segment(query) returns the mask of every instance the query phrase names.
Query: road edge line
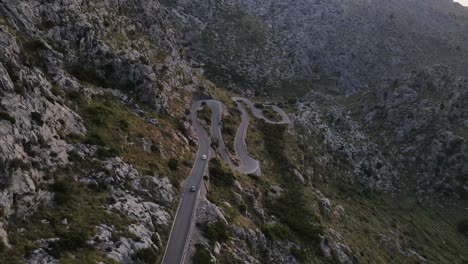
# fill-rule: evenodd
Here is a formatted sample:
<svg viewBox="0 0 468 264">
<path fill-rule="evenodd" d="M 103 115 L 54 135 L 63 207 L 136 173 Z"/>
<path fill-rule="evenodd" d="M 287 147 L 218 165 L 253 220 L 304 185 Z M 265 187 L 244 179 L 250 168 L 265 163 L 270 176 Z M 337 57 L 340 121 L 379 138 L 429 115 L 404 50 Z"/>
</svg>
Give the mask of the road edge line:
<svg viewBox="0 0 468 264">
<path fill-rule="evenodd" d="M 167 250 L 169 245 L 169 241 L 172 234 L 175 223 L 175 221 L 177 217 L 181 203 L 182 203 L 183 197 L 185 194 L 186 186 L 188 183 L 193 170 L 195 166 L 195 163 L 199 154 L 200 148 L 199 143 L 198 145 L 194 163 L 191 170 L 189 174 L 189 176 L 186 180 L 182 189 L 184 193 L 182 194 L 177 208 L 176 213 L 174 216 L 173 222 L 171 226 L 171 228 L 166 245 L 162 261 L 161 263 L 164 264 L 164 261 L 166 257 Z M 182 258 L 181 263 L 183 262 L 183 259 Z M 196 119 L 196 114 L 195 117 Z"/>
</svg>

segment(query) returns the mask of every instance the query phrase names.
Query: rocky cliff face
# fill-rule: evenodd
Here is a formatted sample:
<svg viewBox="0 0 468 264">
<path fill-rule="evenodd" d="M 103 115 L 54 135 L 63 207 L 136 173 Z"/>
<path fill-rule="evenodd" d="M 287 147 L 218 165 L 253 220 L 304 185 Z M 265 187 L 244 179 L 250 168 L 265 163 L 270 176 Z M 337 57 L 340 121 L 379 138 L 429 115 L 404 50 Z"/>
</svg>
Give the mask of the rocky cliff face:
<svg viewBox="0 0 468 264">
<path fill-rule="evenodd" d="M 411 181 L 416 181 L 417 195 L 422 199 L 429 199 L 441 201 L 448 199 L 458 200 L 467 196 L 467 175 L 468 154 L 466 146 L 468 91 L 467 80 L 453 75 L 444 66 L 437 66 L 407 74 L 389 83 L 378 92 L 366 95 L 375 100 L 364 100 L 368 102 L 356 107 L 355 112 L 360 113 L 368 132 L 373 133 L 376 141 L 402 165 L 401 174 L 406 174 Z"/>
<path fill-rule="evenodd" d="M 177 126 L 172 116 L 182 116 L 200 77 L 180 58 L 179 47 L 163 10 L 157 1 L 136 1 L 130 2 L 108 1 L 92 3 L 80 1 L 9 1 L 0 4 L 0 141 L 0 204 L 2 221 L 0 225 L 2 261 L 36 263 L 55 263 L 69 258 L 67 251 L 83 251 L 74 255 L 79 259 L 87 258 L 91 261 L 110 261 L 114 259 L 123 264 L 147 257 L 159 258 L 171 223 L 174 197 L 178 190 L 170 182 L 176 179 L 164 167 L 169 158 L 188 154 L 188 141 L 179 130 L 184 129 L 183 120 Z M 161 131 L 174 140 L 162 140 Z M 151 165 L 144 160 L 153 155 Z M 158 114 L 163 117 L 161 126 Z"/>
<path fill-rule="evenodd" d="M 296 121 L 312 137 L 322 136 L 336 156 L 342 157 L 352 165 L 358 181 L 377 189 L 401 192 L 407 191 L 414 192 L 420 201 L 429 202 L 443 202 L 464 200 L 466 196 L 467 156 L 466 142 L 467 102 L 466 79 L 453 75 L 445 66 L 434 66 L 410 73 L 397 78 L 388 80 L 375 90 L 355 94 L 348 97 L 325 96 L 319 93 L 311 93 L 300 107 Z M 364 158 L 360 162 L 359 157 Z"/>
<path fill-rule="evenodd" d="M 78 80 L 100 87 L 121 89 L 143 101 L 151 104 L 158 109 L 168 109 L 170 95 L 175 96 L 178 92 L 164 93 L 193 82 L 190 70 L 180 57 L 178 44 L 174 37 L 164 10 L 157 1 L 136 1 L 125 3 L 110 1 L 95 3 L 86 3 L 79 1 L 72 1 L 61 3 L 46 3 L 30 1 L 10 1 L 11 3 L 1 5 L 4 22 L 13 30 L 24 36 L 29 45 L 24 46 L 23 53 L 34 52 L 29 56 L 34 58 L 35 66 L 46 72 L 56 84 L 71 86 L 66 77 L 71 76 Z M 9 67 L 17 71 L 14 64 Z"/>
</svg>

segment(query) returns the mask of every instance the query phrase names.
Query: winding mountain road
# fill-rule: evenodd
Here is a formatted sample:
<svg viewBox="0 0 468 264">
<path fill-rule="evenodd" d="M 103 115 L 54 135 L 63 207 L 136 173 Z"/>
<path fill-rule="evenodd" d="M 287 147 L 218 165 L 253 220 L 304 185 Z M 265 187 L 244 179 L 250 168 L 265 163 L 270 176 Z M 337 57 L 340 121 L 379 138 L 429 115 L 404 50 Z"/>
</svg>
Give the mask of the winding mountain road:
<svg viewBox="0 0 468 264">
<path fill-rule="evenodd" d="M 184 258 L 184 253 L 188 243 L 191 227 L 194 221 L 194 216 L 200 188 L 209 159 L 202 159 L 203 155 L 209 156 L 210 145 L 210 141 L 206 132 L 198 122 L 197 117 L 197 113 L 202 107 L 203 102 L 212 109 L 211 124 L 211 131 L 212 137 L 216 139 L 218 143 L 218 151 L 222 159 L 232 168 L 242 174 L 256 174 L 260 177 L 260 165 L 259 161 L 251 157 L 248 152 L 245 140 L 250 119 L 248 113 L 243 104 L 247 105 L 251 110 L 253 115 L 257 118 L 261 119 L 270 124 L 286 124 L 290 123 L 289 117 L 279 107 L 271 106 L 282 118 L 278 123 L 267 119 L 263 114 L 262 110 L 256 108 L 250 100 L 240 97 L 232 97 L 242 114 L 240 124 L 236 134 L 234 143 L 236 155 L 240 161 L 240 165 L 235 165 L 230 159 L 222 136 L 221 125 L 222 117 L 224 106 L 220 101 L 214 100 L 202 100 L 194 102 L 191 107 L 190 118 L 198 137 L 198 149 L 195 161 L 182 193 L 168 241 L 162 263 L 165 264 L 179 264 L 183 262 Z M 190 186 L 197 186 L 197 192 L 190 192 Z"/>
</svg>

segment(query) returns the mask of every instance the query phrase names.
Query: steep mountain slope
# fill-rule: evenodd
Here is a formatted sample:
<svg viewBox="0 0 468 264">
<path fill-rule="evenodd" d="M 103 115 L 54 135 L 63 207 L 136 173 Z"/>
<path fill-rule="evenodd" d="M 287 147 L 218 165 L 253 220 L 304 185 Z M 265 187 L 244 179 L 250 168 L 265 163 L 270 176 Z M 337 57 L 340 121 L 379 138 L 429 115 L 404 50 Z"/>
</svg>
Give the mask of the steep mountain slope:
<svg viewBox="0 0 468 264">
<path fill-rule="evenodd" d="M 178 186 L 190 169 L 188 162 L 194 153 L 189 144 L 188 122 L 182 118 L 201 77 L 192 70 L 178 54 L 178 45 L 171 34 L 171 29 L 164 15 L 152 16 L 163 11 L 158 3 L 153 1 L 118 1 L 80 2 L 9 1 L 0 4 L 0 71 L 1 75 L 0 138 L 0 200 L 2 220 L 1 225 L 1 263 L 49 263 L 77 261 L 116 263 L 148 258 L 158 259 L 165 246 L 164 242 L 171 224 L 173 207 L 177 201 Z"/>
<path fill-rule="evenodd" d="M 218 83 L 243 90 L 257 90 L 280 94 L 287 89 L 290 96 L 293 91 L 301 94 L 312 89 L 321 88 L 330 92 L 336 91 L 347 92 L 372 88 L 382 80 L 408 70 L 438 63 L 448 64 L 452 71 L 466 76 L 467 61 L 466 44 L 468 40 L 468 10 L 449 0 L 423 0 L 359 1 L 257 1 L 253 0 L 221 1 L 200 0 L 196 1 L 163 1 L 171 7 L 171 19 L 181 32 L 188 53 L 195 61 L 204 63 L 209 77 Z"/>
<path fill-rule="evenodd" d="M 275 104 L 288 112 L 293 122 L 289 125 L 272 125 L 253 119 L 247 133 L 247 149 L 260 163 L 262 176 L 240 175 L 221 162 L 214 143 L 206 182 L 210 187 L 206 197 L 200 199 L 195 226 L 186 260 L 198 263 L 404 263 L 412 262 L 461 263 L 468 261 L 466 232 L 467 140 L 467 89 L 463 71 L 466 66 L 466 11 L 450 1 L 290 1 L 168 1 L 141 0 L 69 1 L 11 0 L 0 3 L 0 222 L 0 263 L 160 263 L 184 184 L 196 153 L 197 138 L 187 116 L 193 99 L 214 97 L 226 105 L 222 125 L 227 149 L 232 152 L 235 131 L 240 121 L 240 113 L 230 98 L 243 91 L 256 90 L 258 95 L 275 94 Z M 276 118 L 266 103 L 273 98 L 265 96 L 251 100 L 271 118 Z M 209 110 L 199 111 L 200 121 L 208 128 Z M 448 65 L 418 69 L 440 61 Z"/>
<path fill-rule="evenodd" d="M 455 76 L 466 76 L 468 57 L 464 47 L 468 40 L 468 10 L 452 1 L 407 1 L 393 0 L 384 2 L 378 1 L 231 1 L 163 2 L 169 7 L 173 23 L 180 32 L 189 57 L 204 65 L 206 76 L 218 84 L 260 95 L 259 90 L 272 94 L 292 97 L 310 92 L 305 101 L 317 100 L 317 95 L 332 96 L 320 106 L 329 107 L 336 102 L 342 103 L 340 112 L 352 111 L 358 126 L 365 128 L 362 132 L 372 138 L 377 147 L 385 150 L 386 162 L 377 162 L 378 166 L 384 163 L 391 163 L 387 170 L 393 173 L 377 173 L 380 180 L 372 185 L 378 189 L 380 184 L 390 185 L 407 184 L 416 189 L 420 199 L 431 197 L 437 200 L 458 199 L 466 196 L 466 163 L 467 157 L 465 145 L 466 123 L 466 84 Z M 356 171 L 365 170 L 366 165 L 358 162 Z M 379 171 L 373 164 L 366 174 Z M 362 151 L 362 156 L 369 156 L 369 148 Z M 339 100 L 342 95 L 353 95 L 345 100 Z M 328 140 L 338 140 L 340 134 Z M 436 97 L 441 97 L 446 102 L 440 102 Z M 436 64 L 432 70 L 426 68 Z M 343 145 L 332 141 L 332 145 Z M 446 151 L 454 153 L 437 154 Z M 350 151 L 344 147 L 341 151 Z"/>
<path fill-rule="evenodd" d="M 414 72 L 402 76 L 384 86 L 380 90 L 345 100 L 353 111 L 376 141 L 382 148 L 387 155 L 394 157 L 399 166 L 401 175 L 405 175 L 405 182 L 409 188 L 416 186 L 416 192 L 419 199 L 424 200 L 441 201 L 466 199 L 468 194 L 468 151 L 467 147 L 468 111 L 468 91 L 467 80 L 453 75 L 444 66 L 437 66 Z M 356 102 L 357 97 L 362 99 Z"/>
<path fill-rule="evenodd" d="M 386 82 L 378 89 L 357 93 L 351 96 L 325 96 L 319 93 L 311 93 L 304 101 L 303 110 L 299 112 L 298 123 L 309 130 L 316 131 L 321 129 L 317 124 L 317 116 L 310 114 L 308 105 L 312 103 L 321 110 L 330 124 L 337 130 L 326 132 L 325 140 L 335 153 L 347 160 L 354 166 L 355 179 L 366 183 L 376 189 L 400 192 L 411 192 L 422 202 L 449 204 L 453 206 L 457 204 L 463 207 L 467 197 L 467 168 L 468 156 L 466 144 L 467 118 L 467 97 L 468 91 L 465 78 L 453 76 L 444 66 L 437 66 L 410 73 Z M 386 187 L 382 188 L 375 184 L 375 179 L 379 183 L 387 183 Z"/>
</svg>

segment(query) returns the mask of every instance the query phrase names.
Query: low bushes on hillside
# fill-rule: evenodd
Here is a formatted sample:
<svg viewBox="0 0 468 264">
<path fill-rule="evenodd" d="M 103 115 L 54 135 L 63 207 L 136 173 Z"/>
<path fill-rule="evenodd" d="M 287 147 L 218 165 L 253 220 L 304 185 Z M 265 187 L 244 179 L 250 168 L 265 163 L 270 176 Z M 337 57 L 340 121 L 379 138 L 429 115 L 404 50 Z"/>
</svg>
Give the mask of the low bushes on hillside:
<svg viewBox="0 0 468 264">
<path fill-rule="evenodd" d="M 221 162 L 217 159 L 214 159 L 210 161 L 210 166 L 209 171 L 211 180 L 214 185 L 221 187 L 228 187 L 233 186 L 233 185 L 235 181 L 235 177 L 233 173 L 227 169 L 222 166 Z"/>
<path fill-rule="evenodd" d="M 306 239 L 307 241 L 316 242 L 319 240 L 319 236 L 323 230 L 320 221 L 308 207 L 308 201 L 306 200 L 302 190 L 297 190 L 285 192 L 278 200 L 271 202 L 268 206 L 269 213 L 279 217 L 282 223 L 286 224 L 294 232 L 301 237 Z M 283 229 L 274 231 L 282 231 L 280 232 L 273 232 L 272 235 L 285 234 Z"/>
<path fill-rule="evenodd" d="M 133 254 L 132 259 L 135 263 L 139 263 L 150 264 L 154 263 L 155 259 L 157 259 L 158 255 L 156 253 L 154 249 L 150 248 L 143 248 L 138 250 Z"/>
<path fill-rule="evenodd" d="M 4 120 L 8 121 L 12 124 L 14 124 L 16 122 L 15 118 L 11 116 L 11 115 L 6 112 L 1 112 L 0 110 L 0 120 Z"/>
<path fill-rule="evenodd" d="M 461 221 L 458 224 L 458 231 L 463 234 L 467 236 L 468 236 L 468 219 L 465 219 Z"/>
<path fill-rule="evenodd" d="M 210 252 L 202 245 L 201 244 L 197 244 L 195 253 L 193 257 L 193 263 L 196 264 L 208 264 L 212 263 L 211 258 Z"/>
<path fill-rule="evenodd" d="M 179 164 L 178 160 L 171 158 L 168 162 L 168 166 L 170 170 L 174 171 L 178 169 L 179 165 Z"/>
<path fill-rule="evenodd" d="M 228 240 L 229 236 L 227 232 L 227 225 L 222 222 L 218 221 L 216 222 L 208 225 L 205 231 L 205 235 L 212 243 L 217 242 L 224 242 Z"/>
</svg>

